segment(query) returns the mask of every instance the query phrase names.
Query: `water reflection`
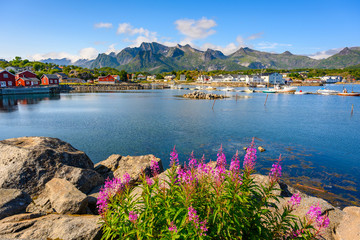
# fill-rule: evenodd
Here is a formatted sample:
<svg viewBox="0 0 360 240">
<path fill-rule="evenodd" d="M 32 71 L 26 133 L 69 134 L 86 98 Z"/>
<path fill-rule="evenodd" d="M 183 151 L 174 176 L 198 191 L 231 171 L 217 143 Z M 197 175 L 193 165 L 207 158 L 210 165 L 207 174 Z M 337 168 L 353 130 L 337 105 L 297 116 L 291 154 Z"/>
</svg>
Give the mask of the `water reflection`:
<svg viewBox="0 0 360 240">
<path fill-rule="evenodd" d="M 0 111 L 3 112 L 11 112 L 18 111 L 18 106 L 21 105 L 37 104 L 42 101 L 51 100 L 60 100 L 60 95 L 58 94 L 34 94 L 32 95 L 18 95 L 0 96 Z"/>
</svg>

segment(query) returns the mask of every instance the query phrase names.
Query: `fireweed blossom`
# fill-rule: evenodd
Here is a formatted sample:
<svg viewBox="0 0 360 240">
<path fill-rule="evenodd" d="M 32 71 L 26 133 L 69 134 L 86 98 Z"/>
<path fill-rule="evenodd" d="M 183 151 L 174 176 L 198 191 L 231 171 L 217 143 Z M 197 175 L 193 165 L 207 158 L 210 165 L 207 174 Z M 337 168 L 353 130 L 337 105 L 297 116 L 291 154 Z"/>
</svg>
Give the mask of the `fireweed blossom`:
<svg viewBox="0 0 360 240">
<path fill-rule="evenodd" d="M 257 151 L 255 147 L 254 146 L 254 137 L 251 144 L 252 145 L 248 148 L 247 148 L 245 157 L 244 158 L 243 167 L 246 173 L 249 174 L 254 170 L 255 165 L 257 157 L 256 155 Z"/>
<path fill-rule="evenodd" d="M 138 216 L 134 211 L 130 211 L 129 214 L 129 221 L 133 223 L 135 223 L 138 217 Z"/>
<path fill-rule="evenodd" d="M 225 168 L 226 164 L 226 157 L 224 153 L 223 152 L 222 143 L 221 146 L 218 152 L 217 157 L 217 166 L 220 167 Z"/>
<path fill-rule="evenodd" d="M 238 151 L 236 151 L 236 153 L 232 159 L 230 166 L 230 172 L 235 173 L 239 173 L 240 169 L 240 163 L 238 153 Z"/>
<path fill-rule="evenodd" d="M 106 212 L 109 198 L 113 197 L 117 194 L 122 192 L 126 185 L 128 185 L 131 179 L 131 178 L 127 172 L 123 177 L 124 180 L 122 182 L 121 178 L 114 178 L 110 180 L 109 178 L 106 180 L 104 185 L 101 189 L 98 196 L 97 202 L 97 206 L 99 214 L 102 215 Z"/>
<path fill-rule="evenodd" d="M 150 186 L 153 185 L 154 181 L 150 178 L 147 176 L 146 177 L 146 184 Z"/>
<path fill-rule="evenodd" d="M 150 166 L 152 175 L 155 176 L 159 174 L 160 173 L 160 169 L 157 161 L 153 159 L 152 158 Z"/>
<path fill-rule="evenodd" d="M 191 168 L 196 168 L 197 166 L 197 161 L 195 157 L 194 156 L 193 152 L 192 152 L 189 159 L 189 164 L 187 165 Z"/>
<path fill-rule="evenodd" d="M 199 215 L 198 217 L 197 212 L 191 205 L 188 209 L 188 218 L 190 222 L 192 222 L 196 229 L 199 229 L 200 227 L 200 236 L 205 235 L 208 230 L 208 228 L 206 226 L 207 221 L 205 220 L 201 222 L 199 222 Z"/>
<path fill-rule="evenodd" d="M 317 206 L 311 206 L 309 210 L 306 214 L 306 218 L 309 222 L 311 224 L 315 223 L 315 226 L 319 233 L 322 229 L 323 229 L 328 227 L 330 222 L 328 216 L 326 215 L 321 215 L 322 213 L 319 204 L 315 205 Z"/>
<path fill-rule="evenodd" d="M 280 163 L 281 161 L 281 154 L 277 162 L 273 164 L 269 174 L 270 182 L 271 184 L 272 182 L 272 184 L 276 182 L 280 179 L 281 175 L 282 168 Z"/>
<path fill-rule="evenodd" d="M 174 232 L 177 233 L 177 228 L 173 221 L 170 223 L 170 225 L 168 229 L 170 232 Z"/>
<path fill-rule="evenodd" d="M 173 150 L 170 154 L 170 166 L 176 165 L 175 166 L 179 165 L 178 153 L 177 152 L 175 148 L 175 145 L 173 149 Z"/>
<path fill-rule="evenodd" d="M 290 206 L 290 209 L 294 210 L 300 205 L 301 201 L 301 197 L 299 193 L 295 193 L 297 194 L 293 194 L 291 198 L 288 202 Z"/>
</svg>

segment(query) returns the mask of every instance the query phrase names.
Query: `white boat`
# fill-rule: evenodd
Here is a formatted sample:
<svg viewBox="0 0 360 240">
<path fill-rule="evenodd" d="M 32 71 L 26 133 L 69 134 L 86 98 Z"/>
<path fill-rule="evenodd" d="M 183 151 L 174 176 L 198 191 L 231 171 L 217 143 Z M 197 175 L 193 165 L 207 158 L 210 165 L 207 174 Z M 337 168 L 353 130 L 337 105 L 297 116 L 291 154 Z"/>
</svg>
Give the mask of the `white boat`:
<svg viewBox="0 0 360 240">
<path fill-rule="evenodd" d="M 263 84 L 259 84 L 255 86 L 258 88 L 265 88 L 267 86 Z"/>
<path fill-rule="evenodd" d="M 204 90 L 211 91 L 216 90 L 216 88 L 214 87 L 208 86 L 210 87 L 208 87 Z"/>
<path fill-rule="evenodd" d="M 339 91 L 326 89 L 327 88 L 321 88 L 315 92 L 319 93 L 317 94 L 328 95 L 335 95 L 339 93 Z"/>
<path fill-rule="evenodd" d="M 295 93 L 297 89 L 297 87 L 293 87 L 287 86 L 283 88 L 279 88 L 277 89 L 275 88 L 278 93 Z"/>
<path fill-rule="evenodd" d="M 196 86 L 195 89 L 198 90 L 205 90 L 205 87 L 203 86 Z"/>
<path fill-rule="evenodd" d="M 254 91 L 254 89 L 248 88 L 244 90 L 244 92 L 249 93 L 253 93 Z"/>
<path fill-rule="evenodd" d="M 222 91 L 235 91 L 235 89 L 230 87 L 225 87 L 227 88 L 223 88 Z"/>
</svg>

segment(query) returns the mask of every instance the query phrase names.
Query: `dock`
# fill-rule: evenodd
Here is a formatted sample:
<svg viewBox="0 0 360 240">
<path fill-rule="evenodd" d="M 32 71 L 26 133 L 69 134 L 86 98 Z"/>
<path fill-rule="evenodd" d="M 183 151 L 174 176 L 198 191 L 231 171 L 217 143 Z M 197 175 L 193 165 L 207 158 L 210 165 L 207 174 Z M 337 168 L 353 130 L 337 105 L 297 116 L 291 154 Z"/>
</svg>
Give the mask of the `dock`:
<svg viewBox="0 0 360 240">
<path fill-rule="evenodd" d="M 0 95 L 12 95 L 31 94 L 44 94 L 58 93 L 59 91 L 59 87 L 57 86 L 48 86 L 44 87 L 25 87 L 7 88 L 0 88 Z"/>
</svg>

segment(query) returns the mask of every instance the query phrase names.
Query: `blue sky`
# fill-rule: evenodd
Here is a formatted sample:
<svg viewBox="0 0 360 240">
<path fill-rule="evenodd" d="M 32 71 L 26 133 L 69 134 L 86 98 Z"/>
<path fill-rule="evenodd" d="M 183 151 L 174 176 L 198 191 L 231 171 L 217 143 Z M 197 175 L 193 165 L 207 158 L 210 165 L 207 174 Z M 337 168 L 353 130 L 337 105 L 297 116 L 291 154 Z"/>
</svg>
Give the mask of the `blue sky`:
<svg viewBox="0 0 360 240">
<path fill-rule="evenodd" d="M 60 1 L 0 0 L 0 5 L 3 10 L 0 16 L 2 34 L 0 38 L 0 58 L 11 59 L 16 56 L 38 60 L 42 58 L 58 58 L 67 57 L 74 60 L 81 58 L 94 58 L 99 53 L 118 51 L 129 46 L 138 46 L 142 41 L 150 42 L 155 41 L 166 45 L 173 46 L 178 43 L 183 44 L 189 44 L 199 49 L 214 48 L 229 54 L 241 47 L 248 47 L 263 51 L 280 53 L 287 50 L 295 54 L 309 55 L 313 54 L 318 58 L 328 56 L 347 46 L 360 46 L 360 1 L 352 0 L 334 1 L 330 0 L 278 1 L 201 1 L 189 0 L 175 1 L 160 1 L 156 0 L 148 1 L 112 1 L 106 0 L 98 1 L 86 0 Z"/>
</svg>

